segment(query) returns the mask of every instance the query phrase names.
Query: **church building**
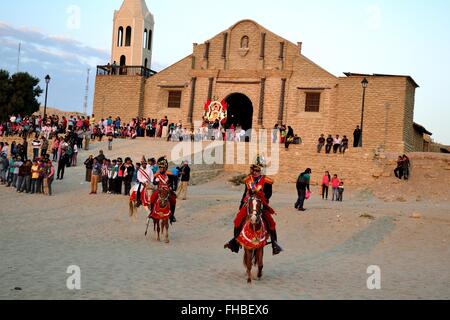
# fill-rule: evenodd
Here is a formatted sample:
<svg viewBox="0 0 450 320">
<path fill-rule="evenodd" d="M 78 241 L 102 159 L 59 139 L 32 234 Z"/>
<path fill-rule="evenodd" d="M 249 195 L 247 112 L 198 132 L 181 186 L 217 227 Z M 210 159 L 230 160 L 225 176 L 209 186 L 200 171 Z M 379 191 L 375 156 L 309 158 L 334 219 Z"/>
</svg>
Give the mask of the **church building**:
<svg viewBox="0 0 450 320">
<path fill-rule="evenodd" d="M 158 73 L 151 70 L 152 48 L 164 43 L 153 43 L 154 19 L 143 0 L 125 0 L 120 10 L 115 12 L 111 64 L 117 65 L 112 69 L 104 66 L 97 67 L 97 73 L 93 112 L 97 119 L 120 116 L 126 122 L 136 117 L 157 118 L 168 117 L 170 122 L 182 121 L 185 126 L 191 127 L 204 116 L 204 108 L 207 101 L 225 101 L 228 106 L 228 122 L 238 124 L 245 129 L 272 129 L 275 124 L 284 124 L 292 127 L 302 139 L 304 144 L 315 145 L 320 134 L 345 135 L 352 141 L 355 126 L 363 124 L 363 147 L 369 150 L 383 149 L 388 152 L 398 152 L 423 151 L 424 142 L 423 135 L 429 131 L 413 122 L 414 113 L 415 91 L 419 87 L 412 77 L 403 75 L 345 73 L 339 77 L 328 72 L 302 54 L 302 42 L 292 43 L 251 20 L 240 21 L 203 43 L 194 43 L 191 54 Z"/>
</svg>

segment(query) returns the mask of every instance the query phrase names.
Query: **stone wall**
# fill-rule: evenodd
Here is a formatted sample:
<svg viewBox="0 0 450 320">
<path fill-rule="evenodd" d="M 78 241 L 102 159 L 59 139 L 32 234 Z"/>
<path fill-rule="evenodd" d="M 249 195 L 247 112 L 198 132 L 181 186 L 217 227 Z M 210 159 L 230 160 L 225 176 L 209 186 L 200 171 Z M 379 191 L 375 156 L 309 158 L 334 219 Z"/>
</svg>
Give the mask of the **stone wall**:
<svg viewBox="0 0 450 320">
<path fill-rule="evenodd" d="M 139 76 L 119 76 L 97 75 L 96 80 L 94 100 L 94 106 L 93 113 L 95 114 L 95 118 L 99 120 L 103 118 L 120 116 L 123 121 L 129 121 L 137 116 L 141 116 L 143 113 L 144 91 L 144 78 Z"/>
</svg>

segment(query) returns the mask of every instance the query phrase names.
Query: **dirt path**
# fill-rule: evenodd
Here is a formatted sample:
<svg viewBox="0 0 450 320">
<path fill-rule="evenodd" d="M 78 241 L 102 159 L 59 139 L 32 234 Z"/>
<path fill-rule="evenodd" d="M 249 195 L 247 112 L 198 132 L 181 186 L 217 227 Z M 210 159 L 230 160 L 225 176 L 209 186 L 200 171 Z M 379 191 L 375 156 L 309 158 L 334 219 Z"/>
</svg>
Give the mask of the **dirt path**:
<svg viewBox="0 0 450 320">
<path fill-rule="evenodd" d="M 170 245 L 156 242 L 152 235 L 144 238 L 145 224 L 144 212 L 140 211 L 139 222 L 134 224 L 128 218 L 127 197 L 107 195 L 89 196 L 89 185 L 83 183 L 84 167 L 68 169 L 64 182 L 54 182 L 55 196 L 51 198 L 19 194 L 0 185 L 0 299 L 7 299 L 433 299 L 450 299 L 450 270 L 450 205 L 449 201 L 388 203 L 368 197 L 362 200 L 348 195 L 345 203 L 323 202 L 316 193 L 307 205 L 309 211 L 300 214 L 293 209 L 295 185 L 276 185 L 272 205 L 279 213 L 277 218 L 280 242 L 286 251 L 275 258 L 266 250 L 264 279 L 247 286 L 241 256 L 223 250 L 223 244 L 232 236 L 232 220 L 242 194 L 242 189 L 226 183 L 228 177 L 220 177 L 214 182 L 190 188 L 188 201 L 179 203 L 177 214 L 179 221 L 170 231 L 172 241 Z M 382 290 L 374 291 L 366 289 L 367 269 L 371 264 L 380 266 L 382 273 Z M 71 291 L 66 288 L 67 270 L 68 265 L 77 265 L 81 267 L 82 291 Z M 130 146 L 119 145 L 113 155 L 122 157 Z M 421 219 L 409 218 L 412 212 L 421 212 Z M 372 215 L 375 219 L 359 218 L 362 214 Z M 100 144 L 93 147 L 107 149 L 105 145 Z M 150 149 L 145 151 L 149 156 L 154 150 Z"/>
</svg>

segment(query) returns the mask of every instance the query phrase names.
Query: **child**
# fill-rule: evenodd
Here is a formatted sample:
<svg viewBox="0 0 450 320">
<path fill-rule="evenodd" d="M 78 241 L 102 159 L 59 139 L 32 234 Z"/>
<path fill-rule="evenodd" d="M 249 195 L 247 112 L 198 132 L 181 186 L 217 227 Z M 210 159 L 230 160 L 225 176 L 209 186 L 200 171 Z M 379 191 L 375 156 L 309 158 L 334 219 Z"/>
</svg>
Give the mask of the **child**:
<svg viewBox="0 0 450 320">
<path fill-rule="evenodd" d="M 343 180 L 342 182 L 341 180 L 338 190 L 339 194 L 338 201 L 343 202 L 344 185 L 344 184 Z"/>
<path fill-rule="evenodd" d="M 337 175 L 335 174 L 331 181 L 331 183 L 333 191 L 332 201 L 338 201 L 339 195 L 339 190 L 340 181 Z"/>
<path fill-rule="evenodd" d="M 112 151 L 113 136 L 109 136 L 108 141 L 108 150 L 111 151 Z"/>
</svg>

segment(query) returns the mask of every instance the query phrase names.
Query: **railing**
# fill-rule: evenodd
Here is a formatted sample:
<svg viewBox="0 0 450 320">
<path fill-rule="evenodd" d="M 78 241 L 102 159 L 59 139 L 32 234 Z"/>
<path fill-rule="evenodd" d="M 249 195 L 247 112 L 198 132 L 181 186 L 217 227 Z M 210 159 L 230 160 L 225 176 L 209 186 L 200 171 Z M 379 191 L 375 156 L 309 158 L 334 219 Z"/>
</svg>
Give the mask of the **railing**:
<svg viewBox="0 0 450 320">
<path fill-rule="evenodd" d="M 97 75 L 104 76 L 121 76 L 125 75 L 132 76 L 142 76 L 147 78 L 152 76 L 156 74 L 157 72 L 142 66 L 122 66 L 107 65 L 103 66 L 97 66 Z"/>
</svg>

